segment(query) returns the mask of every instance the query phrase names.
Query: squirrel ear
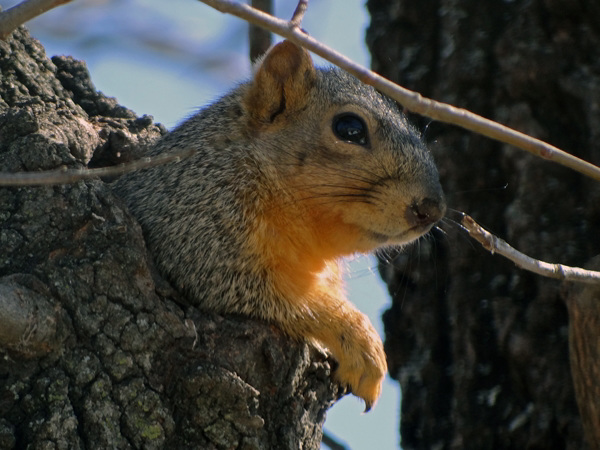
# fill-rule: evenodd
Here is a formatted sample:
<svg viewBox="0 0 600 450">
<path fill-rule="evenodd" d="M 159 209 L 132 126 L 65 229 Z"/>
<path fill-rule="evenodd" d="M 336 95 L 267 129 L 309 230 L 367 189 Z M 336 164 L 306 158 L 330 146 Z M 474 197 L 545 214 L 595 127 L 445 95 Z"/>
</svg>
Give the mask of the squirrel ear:
<svg viewBox="0 0 600 450">
<path fill-rule="evenodd" d="M 311 57 L 306 50 L 289 41 L 285 40 L 269 50 L 259 64 L 250 86 L 244 98 L 244 105 L 249 114 L 251 119 L 260 123 L 272 123 L 278 114 L 294 112 L 303 108 L 308 101 L 308 95 L 316 78 L 316 72 Z"/>
</svg>

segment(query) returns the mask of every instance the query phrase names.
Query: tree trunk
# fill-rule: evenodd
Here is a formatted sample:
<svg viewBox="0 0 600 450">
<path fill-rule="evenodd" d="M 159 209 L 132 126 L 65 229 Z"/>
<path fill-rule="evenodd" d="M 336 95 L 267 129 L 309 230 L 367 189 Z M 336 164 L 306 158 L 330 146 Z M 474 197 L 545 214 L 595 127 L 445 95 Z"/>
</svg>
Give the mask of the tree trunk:
<svg viewBox="0 0 600 450">
<path fill-rule="evenodd" d="M 392 307 L 385 313 L 386 344 L 391 374 L 400 381 L 403 393 L 400 429 L 404 449 L 452 448 L 579 449 L 584 445 L 584 427 L 589 447 L 598 449 L 598 369 L 600 304 L 597 288 L 594 294 L 528 273 L 470 241 L 450 219 L 459 220 L 451 210 L 441 229 L 380 268 L 394 298 Z M 367 38 L 376 71 L 423 95 L 470 110 L 549 142 L 595 164 L 600 164 L 600 63 L 600 4 L 595 0 L 565 1 L 558 0 L 504 1 L 452 0 L 369 0 L 372 21 Z M 600 187 L 597 182 L 521 151 L 453 127 L 416 118 L 436 157 L 450 208 L 471 214 L 476 220 L 525 253 L 547 261 L 583 266 L 600 251 Z M 569 325 L 572 339 L 573 378 L 569 364 Z M 577 406 L 573 379 L 577 381 L 582 419 Z"/>
<path fill-rule="evenodd" d="M 340 393 L 330 380 L 330 366 L 326 356 L 304 344 L 293 342 L 270 325 L 244 318 L 211 316 L 186 305 L 152 269 L 139 227 L 103 181 L 95 180 L 68 185 L 0 189 L 0 444 L 0 448 L 59 449 L 96 448 L 182 448 L 221 449 L 319 448 L 325 412 Z M 41 45 L 20 28 L 7 41 L 0 41 L 0 172 L 85 167 L 93 156 L 95 166 L 118 153 L 125 154 L 150 143 L 166 131 L 148 116 L 140 117 L 95 90 L 82 63 L 63 57 L 47 60 Z"/>
</svg>

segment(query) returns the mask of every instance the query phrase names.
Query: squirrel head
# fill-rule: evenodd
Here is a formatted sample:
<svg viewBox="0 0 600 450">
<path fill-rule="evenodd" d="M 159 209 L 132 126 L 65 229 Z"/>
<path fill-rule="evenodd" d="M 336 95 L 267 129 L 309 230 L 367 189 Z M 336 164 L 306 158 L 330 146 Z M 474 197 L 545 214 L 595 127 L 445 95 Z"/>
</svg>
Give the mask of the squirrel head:
<svg viewBox="0 0 600 450">
<path fill-rule="evenodd" d="M 268 178 L 274 205 L 295 203 L 294 208 L 274 208 L 273 227 L 281 233 L 293 233 L 306 249 L 319 248 L 324 258 L 372 250 L 379 246 L 404 244 L 416 239 L 428 231 L 445 213 L 445 202 L 436 167 L 418 132 L 410 125 L 396 104 L 356 78 L 338 69 L 316 69 L 308 52 L 290 41 L 284 41 L 271 49 L 259 63 L 254 76 L 244 92 L 242 104 L 245 111 L 247 133 L 251 135 L 261 172 Z"/>
</svg>

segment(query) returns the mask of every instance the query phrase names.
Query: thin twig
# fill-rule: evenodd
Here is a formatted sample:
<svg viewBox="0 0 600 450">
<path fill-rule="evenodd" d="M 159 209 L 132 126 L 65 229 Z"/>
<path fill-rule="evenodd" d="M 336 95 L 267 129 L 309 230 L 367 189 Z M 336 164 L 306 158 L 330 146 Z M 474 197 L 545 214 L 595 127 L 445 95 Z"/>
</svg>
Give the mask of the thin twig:
<svg viewBox="0 0 600 450">
<path fill-rule="evenodd" d="M 341 443 L 335 438 L 326 431 L 324 431 L 323 434 L 322 439 L 322 443 L 326 446 L 331 450 L 348 450 L 347 446 Z"/>
<path fill-rule="evenodd" d="M 546 277 L 576 282 L 600 284 L 600 272 L 562 265 L 563 264 L 553 264 L 541 261 L 530 257 L 515 249 L 503 240 L 494 235 L 479 225 L 473 218 L 468 215 L 463 213 L 461 224 L 464 229 L 487 250 L 493 254 L 497 253 L 512 261 L 521 268 Z"/>
<path fill-rule="evenodd" d="M 20 3 L 12 7 L 5 11 L 0 11 L 0 39 L 4 40 L 19 26 L 32 19 L 56 7 L 70 2 L 72 0 L 25 0 Z"/>
<path fill-rule="evenodd" d="M 308 0 L 299 0 L 298 4 L 296 8 L 290 21 L 290 26 L 299 28 L 300 27 L 306 11 L 308 7 Z"/>
<path fill-rule="evenodd" d="M 106 176 L 116 176 L 142 169 L 150 168 L 172 162 L 177 162 L 192 155 L 194 150 L 187 149 L 180 151 L 161 155 L 154 157 L 145 157 L 131 162 L 109 167 L 90 169 L 63 169 L 47 171 L 6 173 L 0 173 L 0 186 L 34 186 L 49 185 L 73 183 L 82 180 Z"/>
<path fill-rule="evenodd" d="M 199 0 L 202 2 L 224 13 L 228 13 L 265 28 L 302 46 L 354 75 L 362 81 L 373 86 L 398 102 L 407 109 L 432 119 L 456 125 L 498 141 L 506 143 L 530 152 L 537 156 L 568 167 L 594 179 L 600 180 L 600 168 L 547 143 L 463 109 L 422 97 L 419 93 L 403 88 L 358 64 L 306 34 L 292 23 L 274 17 L 257 10 L 245 4 L 229 0 Z"/>
</svg>

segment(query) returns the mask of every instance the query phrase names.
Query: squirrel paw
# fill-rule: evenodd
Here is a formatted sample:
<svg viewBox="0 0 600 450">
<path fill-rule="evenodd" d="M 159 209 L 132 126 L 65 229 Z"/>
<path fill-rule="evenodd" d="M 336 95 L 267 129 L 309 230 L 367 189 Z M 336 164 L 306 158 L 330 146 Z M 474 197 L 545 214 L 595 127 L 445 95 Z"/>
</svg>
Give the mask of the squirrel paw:
<svg viewBox="0 0 600 450">
<path fill-rule="evenodd" d="M 342 354 L 336 355 L 339 365 L 333 376 L 337 382 L 349 388 L 354 395 L 363 399 L 365 403 L 365 413 L 371 409 L 381 394 L 381 386 L 387 370 L 386 358 L 381 340 L 369 322 L 364 325 L 365 318 L 361 327 L 353 330 L 352 335 L 344 334 L 340 335 Z"/>
</svg>

